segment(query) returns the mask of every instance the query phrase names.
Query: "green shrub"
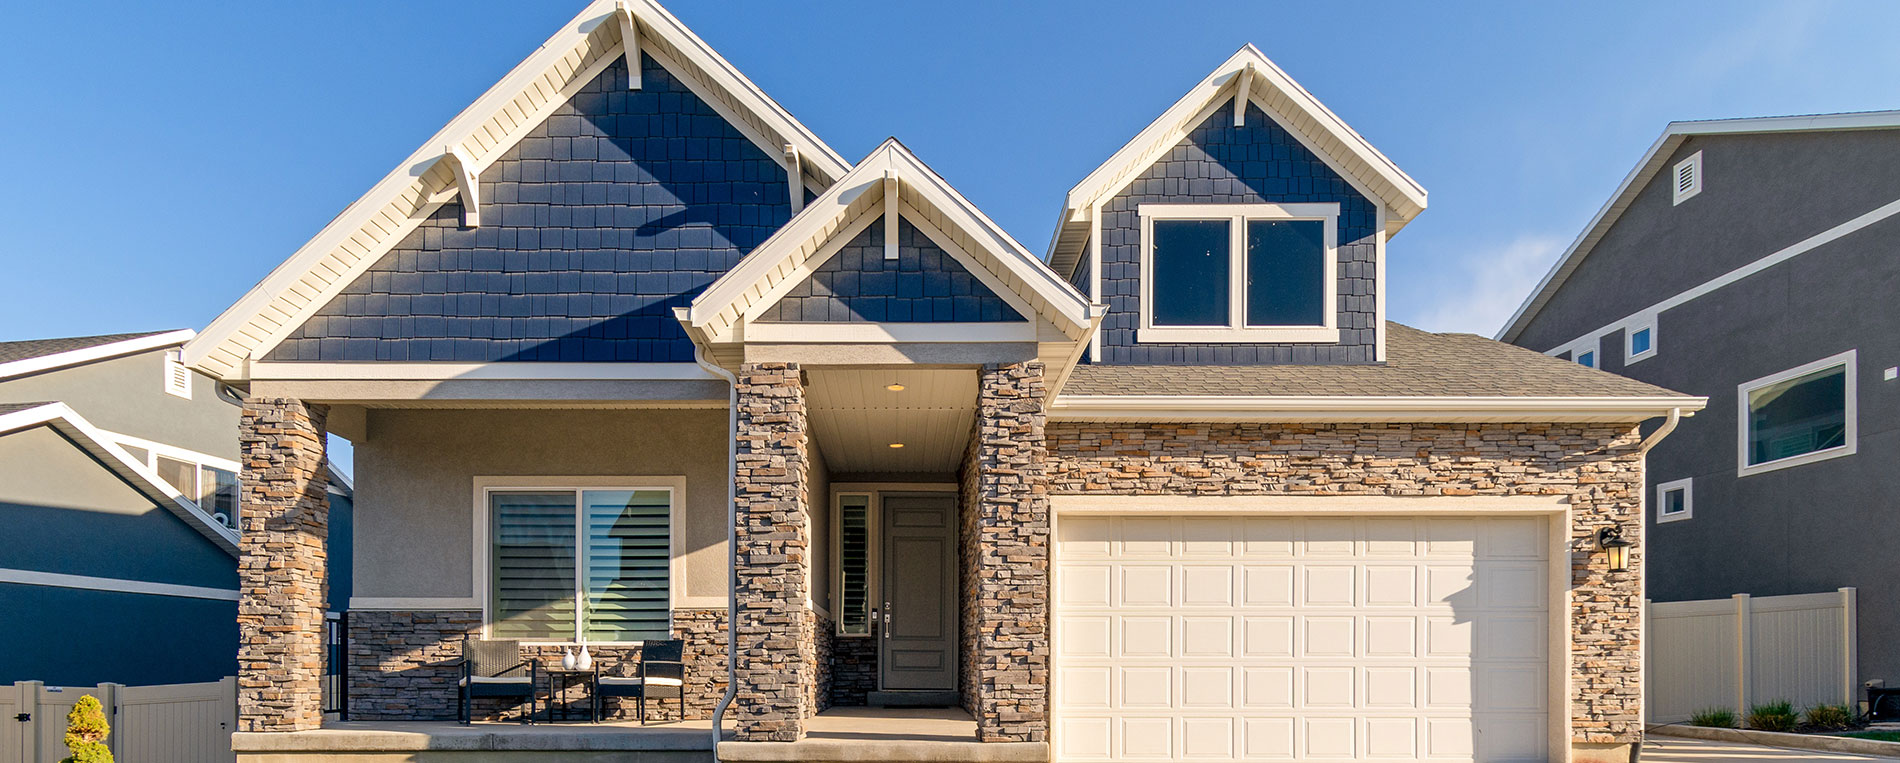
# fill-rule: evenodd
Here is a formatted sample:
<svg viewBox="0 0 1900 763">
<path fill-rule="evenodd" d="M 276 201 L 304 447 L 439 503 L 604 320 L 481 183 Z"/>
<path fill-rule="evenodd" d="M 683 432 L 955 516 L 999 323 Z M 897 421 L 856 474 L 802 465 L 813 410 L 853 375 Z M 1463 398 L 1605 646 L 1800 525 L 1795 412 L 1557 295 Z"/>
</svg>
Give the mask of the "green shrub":
<svg viewBox="0 0 1900 763">
<path fill-rule="evenodd" d="M 1751 706 L 1745 720 L 1748 728 L 1758 730 L 1774 732 L 1794 732 L 1798 726 L 1799 718 L 1790 701 L 1784 699 Z"/>
<path fill-rule="evenodd" d="M 67 727 L 63 741 L 72 754 L 60 763 L 113 763 L 113 756 L 103 741 L 111 732 L 101 703 L 92 695 L 84 695 L 77 701 L 67 716 Z"/>
<path fill-rule="evenodd" d="M 1689 722 L 1692 726 L 1722 728 L 1735 728 L 1737 724 L 1737 715 L 1730 709 L 1717 707 L 1700 710 L 1693 713 Z"/>
<path fill-rule="evenodd" d="M 1835 704 L 1821 704 L 1809 708 L 1804 715 L 1804 722 L 1808 728 L 1825 731 L 1836 731 L 1855 727 L 1857 719 L 1856 713 L 1845 705 Z"/>
</svg>

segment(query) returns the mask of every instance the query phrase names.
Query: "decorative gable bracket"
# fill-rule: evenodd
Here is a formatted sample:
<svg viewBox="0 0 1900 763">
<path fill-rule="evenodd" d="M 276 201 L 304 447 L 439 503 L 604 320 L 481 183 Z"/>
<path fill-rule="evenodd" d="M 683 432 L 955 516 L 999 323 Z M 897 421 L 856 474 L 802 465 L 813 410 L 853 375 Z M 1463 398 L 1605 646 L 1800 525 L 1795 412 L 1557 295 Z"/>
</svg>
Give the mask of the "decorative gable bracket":
<svg viewBox="0 0 1900 763">
<path fill-rule="evenodd" d="M 441 160 L 453 174 L 458 192 L 462 202 L 462 226 L 470 228 L 480 227 L 480 213 L 479 180 L 474 162 L 459 146 L 449 146 L 445 150 Z"/>
</svg>

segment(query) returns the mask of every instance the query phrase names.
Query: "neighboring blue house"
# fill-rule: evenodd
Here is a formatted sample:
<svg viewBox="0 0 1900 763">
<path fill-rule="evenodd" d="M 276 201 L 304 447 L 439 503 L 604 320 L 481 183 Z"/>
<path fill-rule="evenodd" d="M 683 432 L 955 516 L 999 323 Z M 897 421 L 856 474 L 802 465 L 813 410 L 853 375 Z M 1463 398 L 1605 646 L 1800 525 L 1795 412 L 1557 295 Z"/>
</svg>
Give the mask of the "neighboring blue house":
<svg viewBox="0 0 1900 763">
<path fill-rule="evenodd" d="M 0 612 L 10 613 L 0 634 L 0 684 L 33 679 L 53 685 L 85 685 L 107 682 L 138 685 L 209 681 L 236 674 L 238 446 L 234 433 L 241 401 L 226 387 L 179 364 L 178 351 L 194 332 L 175 331 L 0 343 L 0 525 L 8 530 L 0 544 Z M 332 508 L 347 538 L 350 505 L 348 482 L 333 479 Z M 348 577 L 339 576 L 331 589 L 335 610 L 348 600 Z M 348 557 L 347 540 L 331 552 Z"/>
</svg>

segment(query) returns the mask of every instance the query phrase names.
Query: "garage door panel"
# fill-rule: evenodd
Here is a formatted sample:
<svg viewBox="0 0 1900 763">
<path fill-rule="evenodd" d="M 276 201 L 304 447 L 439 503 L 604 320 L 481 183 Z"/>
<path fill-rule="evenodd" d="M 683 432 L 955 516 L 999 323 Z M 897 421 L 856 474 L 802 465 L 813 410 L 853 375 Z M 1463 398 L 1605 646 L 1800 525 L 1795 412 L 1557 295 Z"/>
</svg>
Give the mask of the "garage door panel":
<svg viewBox="0 0 1900 763">
<path fill-rule="evenodd" d="M 1548 754 L 1549 573 L 1544 519 L 1452 517 L 1094 517 L 1101 523 L 1072 532 L 1064 517 L 1056 555 L 1058 587 L 1057 747 L 1063 760 L 1538 760 Z"/>
</svg>

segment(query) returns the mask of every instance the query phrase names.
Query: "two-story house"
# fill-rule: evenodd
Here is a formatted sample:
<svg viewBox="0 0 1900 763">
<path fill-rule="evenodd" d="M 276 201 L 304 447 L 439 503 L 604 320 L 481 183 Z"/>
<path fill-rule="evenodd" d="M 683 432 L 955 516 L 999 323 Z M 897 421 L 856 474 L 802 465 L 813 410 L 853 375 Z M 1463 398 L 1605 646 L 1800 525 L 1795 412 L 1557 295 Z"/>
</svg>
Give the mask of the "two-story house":
<svg viewBox="0 0 1900 763">
<path fill-rule="evenodd" d="M 195 332 L 178 331 L 0 342 L 0 526 L 0 612 L 7 613 L 0 634 L 0 684 L 33 679 L 52 685 L 90 685 L 105 682 L 138 685 L 215 681 L 237 671 L 239 452 L 236 429 L 242 402 L 228 387 L 190 369 L 181 362 L 182 348 Z M 349 486 L 339 478 L 328 487 L 337 521 L 347 523 Z M 329 612 L 339 612 L 348 595 L 347 577 L 337 578 Z M 347 560 L 347 540 L 331 552 Z"/>
<path fill-rule="evenodd" d="M 1652 453 L 1648 478 L 1649 596 L 1656 602 L 1828 592 L 1844 587 L 1858 588 L 1858 675 L 1847 680 L 1900 683 L 1900 591 L 1881 583 L 1893 570 L 1900 525 L 1885 515 L 1900 491 L 1896 470 L 1900 341 L 1889 328 L 1900 322 L 1900 264 L 1892 236 L 1900 227 L 1900 111 L 1672 123 L 1497 337 L 1504 341 L 1646 382 L 1706 396 L 1712 404 Z"/>
<path fill-rule="evenodd" d="M 851 760 L 851 737 L 815 735 L 840 705 L 961 707 L 967 726 L 951 741 L 899 715 L 875 751 L 884 758 L 988 761 L 1254 759 L 1630 760 L 1640 739 L 1640 519 L 1646 421 L 1694 412 L 1702 400 L 1474 336 L 1429 334 L 1387 320 L 1387 242 L 1427 207 L 1422 187 L 1251 45 L 1229 56 L 1064 197 L 1048 260 L 1033 254 L 896 139 L 848 162 L 656 2 L 597 0 L 213 322 L 185 351 L 190 365 L 247 392 L 241 432 L 241 760 L 323 760 L 342 751 L 544 760 L 572 752 L 712 756 L 716 742 L 618 727 L 559 735 L 412 722 L 455 718 L 463 638 L 507 640 L 546 662 L 582 645 L 613 674 L 631 671 L 650 640 L 685 641 L 684 715 L 729 728 L 722 760 Z M 323 728 L 309 663 L 325 574 L 322 445 L 329 430 L 354 442 L 358 490 L 348 671 L 352 721 Z"/>
</svg>

